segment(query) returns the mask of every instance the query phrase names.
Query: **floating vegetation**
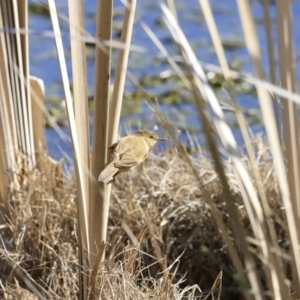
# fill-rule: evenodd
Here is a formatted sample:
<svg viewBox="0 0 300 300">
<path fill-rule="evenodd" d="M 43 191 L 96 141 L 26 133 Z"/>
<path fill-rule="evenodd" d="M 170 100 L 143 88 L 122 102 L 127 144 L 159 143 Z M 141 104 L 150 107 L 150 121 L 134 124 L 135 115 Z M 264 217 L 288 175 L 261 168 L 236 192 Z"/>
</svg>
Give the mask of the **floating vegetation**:
<svg viewBox="0 0 300 300">
<path fill-rule="evenodd" d="M 239 39 L 240 38 L 236 38 L 234 39 L 224 39 L 222 40 L 222 44 L 224 48 L 224 49 L 229 50 L 234 50 L 238 48 L 242 48 L 245 47 L 245 43 L 243 38 Z"/>
<path fill-rule="evenodd" d="M 50 18 L 49 9 L 47 5 L 41 5 L 41 3 L 36 3 L 32 2 L 28 5 L 28 9 L 29 13 L 42 15 L 43 16 L 49 18 Z"/>
</svg>

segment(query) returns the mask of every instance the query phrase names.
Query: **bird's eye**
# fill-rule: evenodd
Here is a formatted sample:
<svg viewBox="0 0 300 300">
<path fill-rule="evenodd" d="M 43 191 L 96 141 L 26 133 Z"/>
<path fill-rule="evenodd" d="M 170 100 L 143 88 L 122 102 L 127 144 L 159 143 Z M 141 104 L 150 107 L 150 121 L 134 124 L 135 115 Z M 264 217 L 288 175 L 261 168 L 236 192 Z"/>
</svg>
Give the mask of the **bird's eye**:
<svg viewBox="0 0 300 300">
<path fill-rule="evenodd" d="M 150 135 L 150 139 L 154 139 L 154 136 Z"/>
</svg>

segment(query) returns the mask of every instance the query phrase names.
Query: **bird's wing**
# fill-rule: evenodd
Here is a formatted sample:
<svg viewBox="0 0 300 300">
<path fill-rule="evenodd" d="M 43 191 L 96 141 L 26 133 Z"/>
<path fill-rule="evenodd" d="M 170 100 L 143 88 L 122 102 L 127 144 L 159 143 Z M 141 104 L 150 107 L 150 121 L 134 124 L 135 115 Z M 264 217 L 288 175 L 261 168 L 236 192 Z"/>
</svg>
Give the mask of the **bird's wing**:
<svg viewBox="0 0 300 300">
<path fill-rule="evenodd" d="M 143 156 L 133 156 L 133 155 L 129 148 L 127 151 L 122 154 L 119 161 L 115 163 L 115 167 L 118 168 L 130 168 L 135 167 L 138 165 L 146 158 L 147 154 L 147 153 Z"/>
</svg>

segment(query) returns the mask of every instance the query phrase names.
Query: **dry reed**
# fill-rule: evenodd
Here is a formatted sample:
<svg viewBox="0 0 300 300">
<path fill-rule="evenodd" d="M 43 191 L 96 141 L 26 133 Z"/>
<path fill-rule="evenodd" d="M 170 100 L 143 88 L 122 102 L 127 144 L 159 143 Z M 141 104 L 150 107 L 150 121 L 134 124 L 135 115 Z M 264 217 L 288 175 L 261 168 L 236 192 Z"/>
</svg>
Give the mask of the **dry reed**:
<svg viewBox="0 0 300 300">
<path fill-rule="evenodd" d="M 98 299 L 167 299 L 200 299 L 210 292 L 217 296 L 220 292 L 223 299 L 236 299 L 249 289 L 246 283 L 240 282 L 232 268 L 232 263 L 219 229 L 211 215 L 211 210 L 205 197 L 209 194 L 222 216 L 231 237 L 233 225 L 226 208 L 222 187 L 209 158 L 205 157 L 191 157 L 193 165 L 197 168 L 204 185 L 200 186 L 189 166 L 175 149 L 170 149 L 162 156 L 152 154 L 138 170 L 118 176 L 112 190 L 112 199 L 108 227 L 108 244 L 106 248 L 107 258 L 100 266 L 95 286 Z M 20 287 L 33 292 L 37 290 L 47 298 L 64 299 L 76 299 L 78 291 L 78 253 L 76 188 L 72 173 L 62 181 L 60 170 L 61 165 L 43 172 L 37 169 L 27 174 L 21 189 L 10 193 L 10 219 L 6 222 L 10 232 L 3 240 L 4 247 L 1 251 L 1 280 L 3 295 L 17 294 L 21 291 L 14 279 L 18 280 Z M 287 258 L 288 241 L 281 201 L 278 195 L 278 188 L 269 151 L 259 138 L 256 143 L 257 162 L 274 216 L 274 221 L 281 244 L 281 255 Z M 254 236 L 245 210 L 234 174 L 229 163 L 223 163 L 232 192 L 240 199 L 239 208 L 241 221 L 248 230 L 247 235 L 252 244 L 251 251 L 255 251 L 256 246 Z M 221 284 L 222 288 L 211 289 L 221 270 L 223 272 Z M 27 285 L 24 278 L 33 280 L 35 289 Z M 244 158 L 245 165 L 250 169 L 250 163 Z M 234 245 L 238 251 L 238 243 L 234 240 Z M 163 264 L 168 267 L 167 271 L 162 269 Z M 48 184 L 51 177 L 54 185 Z M 160 252 L 160 258 L 157 254 L 157 246 Z M 145 218 L 145 208 L 149 216 Z M 131 237 L 125 233 L 131 231 Z"/>
</svg>

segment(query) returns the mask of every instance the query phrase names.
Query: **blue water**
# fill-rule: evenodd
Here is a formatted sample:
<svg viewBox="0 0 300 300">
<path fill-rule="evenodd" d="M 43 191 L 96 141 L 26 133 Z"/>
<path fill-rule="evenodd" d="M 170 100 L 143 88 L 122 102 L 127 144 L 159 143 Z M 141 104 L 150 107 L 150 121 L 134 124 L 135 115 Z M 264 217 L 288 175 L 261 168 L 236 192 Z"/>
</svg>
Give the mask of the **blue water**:
<svg viewBox="0 0 300 300">
<path fill-rule="evenodd" d="M 161 17 L 162 13 L 156 1 L 143 0 L 138 2 L 135 27 L 134 28 L 132 43 L 145 49 L 145 53 L 132 52 L 130 56 L 129 69 L 138 79 L 143 74 L 157 74 L 171 67 L 157 59 L 159 52 L 156 47 L 139 24 L 140 20 L 146 23 L 156 34 L 171 54 L 178 55 L 178 49 L 169 39 L 171 35 L 166 27 L 157 26 L 157 22 Z M 30 36 L 30 74 L 44 79 L 46 98 L 55 95 L 64 98 L 60 74 L 53 37 L 49 37 L 44 33 L 52 30 L 50 19 L 36 14 L 31 14 L 29 18 L 29 29 L 33 30 Z M 189 41 L 193 47 L 199 60 L 209 63 L 218 64 L 217 58 L 213 49 L 209 34 L 202 16 L 198 0 L 190 0 L 186 1 L 175 1 L 177 6 L 180 24 Z M 236 39 L 244 40 L 237 7 L 236 0 L 212 0 L 210 1 L 221 38 L 225 40 Z M 183 103 L 179 105 L 161 104 L 161 109 L 174 126 L 180 128 L 188 127 L 198 129 L 199 125 L 198 115 L 193 104 Z M 152 128 L 159 123 L 145 102 L 138 102 L 139 109 L 129 117 L 121 118 L 121 131 L 124 132 L 126 128 L 138 126 Z M 66 153 L 71 154 L 68 129 L 63 127 L 66 137 L 63 141 L 53 129 L 45 129 L 49 153 L 57 159 Z M 67 0 L 56 1 L 57 8 L 60 14 L 60 23 L 63 33 L 63 38 L 69 75 L 71 79 L 70 42 L 68 28 L 68 17 Z M 265 33 L 262 21 L 263 17 L 263 9 L 258 1 L 252 1 L 252 7 L 256 22 L 266 76 L 268 77 L 268 62 Z M 242 71 L 252 72 L 252 63 L 244 46 L 233 50 L 226 50 L 226 55 L 229 61 L 236 59 L 240 61 Z M 96 0 L 85 0 L 86 30 L 89 34 L 94 35 L 95 29 L 94 17 L 96 9 Z M 238 99 L 243 109 L 258 109 L 257 99 L 251 95 L 240 95 Z M 87 66 L 89 95 L 93 95 L 94 77 L 94 59 L 88 59 Z M 292 10 L 294 21 L 300 18 L 300 1 L 294 1 Z M 300 38 L 298 29 L 294 28 L 295 47 L 296 57 L 299 52 Z M 275 5 L 270 5 L 271 15 L 274 21 L 273 25 L 274 37 L 276 32 L 276 16 Z M 251 124 L 251 128 L 254 133 L 264 132 L 263 125 L 259 124 Z M 126 84 L 126 90 L 133 91 L 136 87 L 127 79 Z M 238 141 L 242 143 L 239 131 L 233 127 L 234 133 Z M 160 93 L 171 88 L 167 85 L 158 87 Z M 115 7 L 122 8 L 123 4 L 118 0 L 114 1 Z M 119 16 L 114 20 L 120 22 L 123 18 Z M 116 60 L 116 50 L 112 56 Z M 42 4 L 46 1 L 33 1 Z"/>
</svg>

